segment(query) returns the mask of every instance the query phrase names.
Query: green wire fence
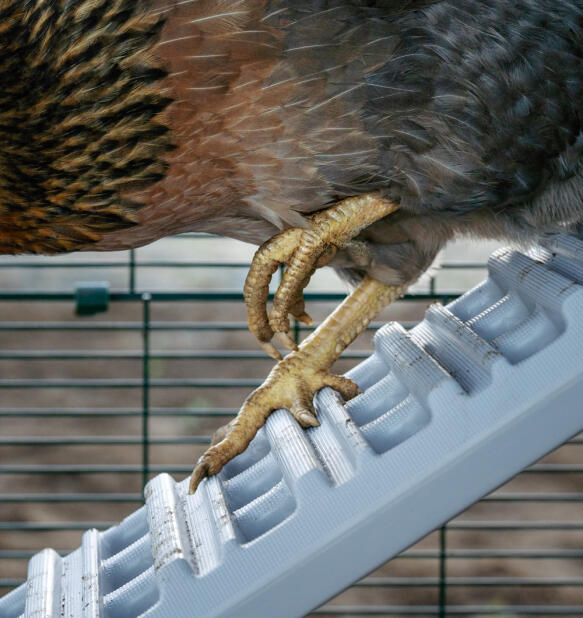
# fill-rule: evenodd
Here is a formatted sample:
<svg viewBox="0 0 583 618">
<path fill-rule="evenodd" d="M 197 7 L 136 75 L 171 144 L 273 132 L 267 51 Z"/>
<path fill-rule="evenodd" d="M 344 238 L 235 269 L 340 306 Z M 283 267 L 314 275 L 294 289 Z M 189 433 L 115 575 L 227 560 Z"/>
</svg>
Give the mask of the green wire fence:
<svg viewBox="0 0 583 618">
<path fill-rule="evenodd" d="M 164 471 L 183 478 L 209 442 L 211 430 L 231 419 L 247 392 L 259 385 L 272 363 L 247 332 L 243 306 L 242 286 L 252 249 L 236 245 L 238 259 L 224 260 L 226 241 L 193 234 L 167 239 L 162 246 L 111 256 L 80 254 L 50 260 L 33 257 L 0 258 L 0 594 L 23 582 L 28 558 L 47 545 L 65 554 L 79 545 L 81 533 L 88 528 L 106 529 L 137 508 L 143 500 L 141 488 L 154 475 Z M 583 615 L 583 438 L 577 436 L 563 447 L 313 614 L 331 616 L 456 616 L 460 615 L 577 616 Z M 464 289 L 484 278 L 486 264 L 481 260 L 461 261 L 456 256 L 381 316 L 342 357 L 337 368 L 342 371 L 370 355 L 372 333 L 387 319 L 396 319 L 412 328 L 430 302 L 448 303 Z M 307 306 L 319 321 L 345 294 L 341 285 L 316 284 L 306 291 Z M 310 327 L 293 324 L 296 341 L 307 334 Z M 204 260 L 192 259 L 201 249 L 206 255 Z M 111 279 L 111 290 L 101 281 Z"/>
</svg>

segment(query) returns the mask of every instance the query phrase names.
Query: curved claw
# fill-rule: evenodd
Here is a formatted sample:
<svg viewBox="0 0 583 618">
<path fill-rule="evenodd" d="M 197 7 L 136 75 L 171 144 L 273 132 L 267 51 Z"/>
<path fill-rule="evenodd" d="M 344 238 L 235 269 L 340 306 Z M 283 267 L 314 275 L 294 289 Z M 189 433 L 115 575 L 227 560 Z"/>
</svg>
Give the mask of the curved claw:
<svg viewBox="0 0 583 618">
<path fill-rule="evenodd" d="M 205 453 L 199 460 L 191 475 L 189 485 L 189 494 L 194 494 L 203 479 L 212 475 L 210 471 L 208 462 L 204 461 Z"/>
<path fill-rule="evenodd" d="M 277 332 L 276 335 L 281 342 L 288 350 L 293 351 L 298 349 L 298 347 L 294 340 L 291 338 L 287 332 Z"/>
<path fill-rule="evenodd" d="M 313 393 L 306 389 L 302 389 L 297 395 L 289 410 L 294 418 L 302 428 L 307 429 L 311 427 L 316 427 L 321 425 L 315 415 L 313 408 Z"/>
<path fill-rule="evenodd" d="M 269 341 L 265 342 L 260 340 L 258 342 L 268 355 L 276 360 L 282 360 L 283 356 L 281 354 L 273 344 Z"/>
<path fill-rule="evenodd" d="M 309 314 L 304 311 L 298 315 L 292 312 L 292 314 L 295 318 L 298 321 L 308 326 L 312 326 L 314 322 L 312 318 Z"/>
<path fill-rule="evenodd" d="M 204 478 L 218 474 L 222 469 L 226 463 L 242 452 L 246 447 L 254 436 L 258 428 L 263 424 L 264 420 L 254 429 L 249 438 L 243 441 L 233 434 L 236 429 L 238 416 L 224 428 L 224 436 L 220 442 L 216 443 L 207 450 L 199 459 L 191 475 L 189 486 L 189 493 L 193 494 Z"/>
<path fill-rule="evenodd" d="M 316 427 L 320 425 L 320 423 L 317 419 L 314 414 L 313 414 L 307 410 L 304 410 L 293 415 L 294 417 L 299 424 L 302 428 L 306 429 L 310 427 Z"/>
<path fill-rule="evenodd" d="M 298 298 L 296 300 L 289 308 L 289 311 L 296 320 L 309 326 L 313 325 L 313 321 L 311 317 L 305 310 L 305 301 L 303 295 L 303 290 L 307 285 L 310 281 L 305 281 L 302 285 L 301 291 Z"/>
</svg>

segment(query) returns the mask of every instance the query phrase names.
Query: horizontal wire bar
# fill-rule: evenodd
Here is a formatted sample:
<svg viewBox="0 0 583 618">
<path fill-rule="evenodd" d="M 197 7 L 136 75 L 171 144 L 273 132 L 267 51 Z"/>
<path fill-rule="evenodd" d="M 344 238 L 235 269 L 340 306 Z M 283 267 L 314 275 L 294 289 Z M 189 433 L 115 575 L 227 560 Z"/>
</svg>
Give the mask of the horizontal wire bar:
<svg viewBox="0 0 583 618">
<path fill-rule="evenodd" d="M 0 549 L 0 560 L 28 560 L 43 549 L 10 549 L 4 550 Z M 57 553 L 62 556 L 66 555 L 76 548 L 72 548 L 70 549 L 65 549 L 53 550 Z"/>
<path fill-rule="evenodd" d="M 16 532 L 20 531 L 33 532 L 43 532 L 48 531 L 52 532 L 63 531 L 83 531 L 94 528 L 100 530 L 104 530 L 116 525 L 119 522 L 94 522 L 90 521 L 62 522 L 22 522 L 0 521 L 0 532 L 7 531 Z"/>
<path fill-rule="evenodd" d="M 143 445 L 143 440 L 142 436 L 36 436 L 10 437 L 0 436 L 0 447 L 13 446 L 71 446 L 94 445 L 108 445 L 112 446 L 121 445 Z M 148 443 L 152 445 L 210 444 L 210 436 L 182 436 L 180 437 L 151 437 Z"/>
<path fill-rule="evenodd" d="M 579 522 L 571 521 L 503 521 L 480 521 L 454 520 L 444 525 L 448 530 L 455 531 L 481 530 L 486 531 L 552 531 L 583 530 L 583 521 Z"/>
<path fill-rule="evenodd" d="M 175 302 L 198 301 L 229 302 L 236 301 L 242 303 L 244 299 L 242 291 L 236 290 L 199 290 L 200 291 L 177 292 L 146 291 L 151 295 L 152 302 Z M 49 290 L 27 291 L 12 290 L 12 291 L 0 291 L 0 302 L 9 301 L 28 301 L 32 302 L 43 301 L 76 301 L 76 291 L 62 290 Z M 141 302 L 144 292 L 140 291 L 131 292 L 123 291 L 115 291 L 110 293 L 109 298 L 110 302 Z M 314 294 L 314 300 L 339 300 L 344 298 L 346 294 L 338 293 Z"/>
<path fill-rule="evenodd" d="M 143 474 L 143 467 L 138 464 L 63 464 L 41 465 L 0 465 L 0 475 L 25 474 L 55 475 L 62 474 Z M 192 471 L 192 466 L 184 465 L 159 465 L 151 464 L 148 469 L 152 472 L 178 474 L 187 474 Z M 141 444 L 141 441 L 136 441 L 135 444 Z M 204 444 L 208 443 L 208 438 Z"/>
<path fill-rule="evenodd" d="M 544 616 L 553 615 L 576 616 L 580 617 L 583 613 L 583 605 L 578 606 L 534 605 L 514 605 L 510 606 L 496 605 L 461 605 L 457 606 L 447 605 L 445 609 L 445 616 L 458 615 L 500 615 L 523 616 L 540 615 Z M 402 615 L 413 616 L 429 616 L 442 615 L 442 608 L 437 605 L 421 606 L 381 606 L 359 605 L 350 606 L 328 605 L 313 611 L 310 615 L 329 615 L 398 616 Z"/>
<path fill-rule="evenodd" d="M 481 498 L 485 502 L 583 502 L 583 492 L 538 493 L 536 492 L 503 492 Z"/>
<path fill-rule="evenodd" d="M 37 494 L 5 494 L 0 494 L 0 502 L 4 501 L 11 502 L 24 502 L 28 500 L 35 502 L 98 502 L 101 496 L 117 496 L 117 498 L 112 497 L 111 500 L 106 497 L 103 501 L 124 501 L 123 496 L 130 495 L 125 493 L 107 494 L 55 494 L 51 495 Z M 504 502 L 583 502 L 583 493 L 568 493 L 547 494 L 530 494 L 526 496 L 523 494 L 509 494 L 504 497 Z M 501 502 L 500 497 L 494 496 L 487 496 L 479 501 L 482 502 Z M 211 441 L 206 438 L 205 442 L 199 441 L 186 442 L 183 444 L 207 444 Z M 176 444 L 176 442 L 158 442 L 158 444 Z M 89 442 L 86 444 L 99 444 L 99 442 Z M 141 444 L 141 442 L 132 442 L 132 444 Z M 123 442 L 116 442 L 116 444 L 126 444 Z M 583 558 L 583 549 L 580 554 Z M 69 445 L 65 442 L 63 446 Z"/>
<path fill-rule="evenodd" d="M 0 380 L 0 389 L 14 389 L 25 388 L 29 389 L 58 388 L 95 388 L 99 389 L 142 388 L 143 384 L 142 378 L 129 378 L 125 379 L 111 378 L 96 379 L 14 379 Z M 149 388 L 256 388 L 261 385 L 262 380 L 257 380 L 237 378 L 226 379 L 216 378 L 193 378 L 189 379 L 150 379 Z"/>
<path fill-rule="evenodd" d="M 532 577 L 476 577 L 450 577 L 445 579 L 445 584 L 450 587 L 536 587 L 543 586 L 578 587 L 583 586 L 583 577 L 536 578 Z M 353 584 L 354 587 L 377 588 L 402 588 L 406 587 L 419 588 L 429 588 L 441 585 L 441 580 L 437 577 L 370 577 Z"/>
<path fill-rule="evenodd" d="M 454 521 L 446 524 L 446 528 L 451 531 L 462 530 L 485 531 L 583 531 L 583 522 L 564 521 L 553 522 L 535 521 L 529 522 L 493 521 L 460 522 Z M 6 521 L 0 523 L 0 531 L 18 531 L 22 530 L 33 531 L 85 530 L 91 528 L 104 529 L 118 524 L 115 522 L 32 522 Z M 472 527 L 465 527 L 465 523 L 474 523 Z"/>
<path fill-rule="evenodd" d="M 78 503 L 113 502 L 143 502 L 143 497 L 141 493 L 123 493 L 66 493 L 44 494 L 29 493 L 13 494 L 8 494 L 4 493 L 0 494 L 0 503 L 6 502 L 7 503 L 30 502 L 37 503 Z"/>
<path fill-rule="evenodd" d="M 12 260 L 8 262 L 0 261 L 0 269 L 35 269 L 39 268 L 62 269 L 91 268 L 129 268 L 130 263 L 122 261 L 75 261 L 61 262 L 37 261 L 17 262 Z M 244 262 L 198 261 L 175 261 L 147 260 L 135 262 L 133 266 L 139 268 L 250 268 L 251 261 Z M 483 262 L 447 262 L 441 264 L 435 269 L 433 276 L 439 275 L 439 270 L 482 270 L 487 269 L 487 264 Z"/>
<path fill-rule="evenodd" d="M 142 473 L 142 466 L 127 464 L 99 464 L 49 465 L 45 464 L 33 465 L 0 465 L 0 474 L 59 474 L 68 473 L 72 474 L 117 473 Z M 583 474 L 583 465 L 577 464 L 539 464 L 521 472 L 521 474 L 529 473 L 576 474 Z M 150 469 L 157 472 L 178 473 L 189 473 L 190 467 L 178 464 L 170 465 L 151 465 Z M 108 437 L 95 437 L 102 443 L 107 443 Z M 134 442 L 123 442 L 141 444 L 141 438 L 136 437 Z M 26 436 L 22 439 L 36 440 L 35 437 Z M 207 439 L 203 436 L 195 436 L 195 439 Z M 0 446 L 7 446 L 2 441 L 0 437 Z M 78 440 L 84 440 L 86 436 L 81 436 Z M 48 441 L 53 439 L 47 436 Z M 122 436 L 122 440 L 128 440 Z M 583 523 L 580 528 L 583 529 Z"/>
<path fill-rule="evenodd" d="M 445 552 L 444 556 L 448 559 L 489 559 L 494 558 L 517 559 L 537 559 L 541 560 L 554 559 L 574 559 L 578 560 L 583 558 L 583 549 L 532 549 L 528 550 L 496 549 L 450 549 Z M 439 550 L 414 550 L 409 553 L 402 555 L 401 558 L 422 559 L 438 559 L 442 556 Z"/>
<path fill-rule="evenodd" d="M 581 560 L 583 556 L 583 550 L 560 549 L 556 550 L 482 550 L 468 549 L 466 550 L 448 550 L 443 557 L 447 559 L 463 560 L 484 559 L 535 560 Z M 439 560 L 443 556 L 439 550 L 410 550 L 405 553 L 395 556 L 392 560 Z M 0 550 L 0 560 L 28 559 L 40 551 L 40 549 L 23 549 L 11 550 Z M 121 499 L 103 500 L 113 502 L 142 502 L 141 495 L 135 494 L 124 494 Z M 84 494 L 89 500 L 73 500 L 77 502 L 97 502 L 91 497 L 95 494 Z M 54 550 L 61 555 L 66 555 L 76 548 Z M 112 494 L 100 494 L 97 496 L 109 496 Z M 35 500 L 35 502 L 43 502 L 43 500 Z M 57 502 L 67 502 L 65 499 Z"/>
<path fill-rule="evenodd" d="M 578 587 L 583 586 L 583 578 L 499 578 L 477 577 L 457 578 L 447 578 L 445 582 L 448 587 L 493 587 L 497 588 L 508 587 Z M 429 588 L 438 587 L 441 583 L 439 578 L 414 577 L 406 578 L 396 578 L 368 578 L 351 585 L 355 588 Z M 15 587 L 26 581 L 22 579 L 0 579 L 0 587 Z"/>
<path fill-rule="evenodd" d="M 188 302 L 206 301 L 225 302 L 244 302 L 243 292 L 236 290 L 200 290 L 187 292 L 173 291 L 147 291 L 151 296 L 151 302 Z M 53 291 L 49 290 L 29 291 L 9 290 L 0 292 L 0 302 L 19 301 L 39 302 L 44 301 L 73 301 L 77 298 L 75 291 L 59 290 Z M 448 291 L 437 293 L 408 293 L 398 300 L 403 301 L 431 301 L 440 300 L 445 304 L 458 297 L 462 293 L 458 291 Z M 347 294 L 340 292 L 307 292 L 303 295 L 306 301 L 321 302 L 337 302 L 345 299 Z M 110 302 L 141 302 L 144 291 L 131 292 L 127 291 L 112 291 L 109 297 Z"/>
<path fill-rule="evenodd" d="M 17 587 L 26 582 L 22 579 L 12 578 L 1 578 L 0 581 L 0 588 L 8 588 Z"/>
<path fill-rule="evenodd" d="M 523 473 L 532 474 L 544 474 L 583 473 L 583 464 L 552 464 L 535 464 L 523 470 Z"/>
<path fill-rule="evenodd" d="M 15 321 L 13 322 L 0 322 L 0 330 L 19 331 L 118 331 L 137 331 L 142 332 L 144 325 L 140 322 L 47 322 L 39 323 L 30 321 L 24 322 Z M 248 331 L 248 326 L 246 322 L 151 322 L 150 331 Z M 384 322 L 373 322 L 367 327 L 366 331 L 376 331 L 386 323 Z M 398 321 L 404 329 L 409 329 L 416 325 L 419 321 Z M 300 332 L 310 332 L 316 329 L 320 323 L 316 323 L 312 326 L 299 326 Z"/>
<path fill-rule="evenodd" d="M 7 322 L 0 322 L 0 330 L 19 331 L 62 331 L 66 330 L 81 331 L 143 331 L 143 322 L 126 322 L 122 321 L 110 322 L 105 321 L 99 322 L 76 321 L 72 322 L 54 322 L 48 321 L 41 323 L 30 321 L 12 321 Z M 150 331 L 231 331 L 248 330 L 247 322 L 151 322 Z"/>
<path fill-rule="evenodd" d="M 9 409 L 0 409 L 0 418 L 5 417 L 31 418 L 44 417 L 52 418 L 89 417 L 142 417 L 144 411 L 140 408 L 72 408 L 68 409 L 56 408 L 13 408 Z M 227 417 L 234 416 L 239 410 L 232 408 L 203 408 L 199 409 L 161 408 L 152 408 L 149 413 L 150 416 L 159 417 Z"/>
<path fill-rule="evenodd" d="M 440 264 L 433 273 L 434 276 L 439 274 L 439 270 L 464 269 L 470 270 L 481 269 L 486 270 L 488 267 L 487 262 L 445 262 Z"/>
<path fill-rule="evenodd" d="M 33 262 L 18 262 L 0 263 L 0 270 L 5 269 L 44 269 L 80 269 L 91 268 L 108 269 L 129 268 L 129 262 L 57 262 L 53 264 L 45 261 L 37 261 Z M 250 268 L 250 262 L 232 262 L 228 263 L 224 262 L 174 261 L 144 261 L 142 262 L 136 262 L 134 266 L 138 268 L 222 268 L 230 269 L 237 268 Z"/>
<path fill-rule="evenodd" d="M 106 350 L 88 351 L 66 350 L 19 350 L 17 351 L 0 351 L 0 361 L 7 360 L 32 360 L 36 361 L 53 360 L 143 360 L 143 353 L 139 350 Z M 202 350 L 190 351 L 186 350 L 170 351 L 160 351 L 154 350 L 147 356 L 151 359 L 176 360 L 265 360 L 274 361 L 264 350 L 231 350 L 227 351 L 213 350 Z M 343 354 L 342 359 L 365 359 L 371 355 L 371 351 L 361 350 L 355 350 Z"/>
</svg>

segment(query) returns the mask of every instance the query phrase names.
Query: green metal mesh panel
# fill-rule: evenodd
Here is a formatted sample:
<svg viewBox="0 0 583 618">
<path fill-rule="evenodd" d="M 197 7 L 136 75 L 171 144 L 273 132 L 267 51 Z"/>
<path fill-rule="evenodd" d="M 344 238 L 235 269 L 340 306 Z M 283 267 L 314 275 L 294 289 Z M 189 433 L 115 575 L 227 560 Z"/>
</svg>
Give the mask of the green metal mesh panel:
<svg viewBox="0 0 583 618">
<path fill-rule="evenodd" d="M 142 501 L 141 489 L 148 479 L 162 471 L 186 477 L 215 429 L 229 420 L 250 390 L 259 384 L 272 364 L 246 330 L 242 286 L 253 248 L 236 242 L 200 235 L 184 235 L 132 252 L 120 254 L 79 254 L 49 259 L 30 257 L 0 258 L 0 594 L 24 580 L 28 558 L 47 545 L 65 553 L 79 545 L 82 531 L 90 527 L 107 528 L 134 510 Z M 578 437 L 315 613 L 328 616 L 535 615 L 570 615 L 569 606 L 583 605 L 583 439 Z M 450 250 L 440 268 L 413 288 L 405 298 L 386 310 L 340 359 L 335 369 L 344 371 L 370 353 L 372 334 L 380 322 L 395 318 L 410 327 L 420 319 L 428 302 L 446 302 L 484 277 L 487 248 L 467 244 Z M 345 288 L 333 275 L 318 272 L 306 295 L 309 310 L 318 322 L 344 297 Z M 106 312 L 75 317 L 78 282 L 109 281 L 109 302 Z M 293 325 L 298 340 L 310 329 Z M 387 534 L 398 534 L 387 521 Z"/>
</svg>

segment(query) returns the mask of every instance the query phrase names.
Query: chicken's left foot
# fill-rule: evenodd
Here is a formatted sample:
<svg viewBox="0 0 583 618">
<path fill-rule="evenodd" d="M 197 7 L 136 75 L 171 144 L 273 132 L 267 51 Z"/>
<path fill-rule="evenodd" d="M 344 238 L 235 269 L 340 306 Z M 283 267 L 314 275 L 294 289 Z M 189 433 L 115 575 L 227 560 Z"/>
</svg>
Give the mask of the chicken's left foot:
<svg viewBox="0 0 583 618">
<path fill-rule="evenodd" d="M 309 336 L 302 342 L 297 350 L 291 353 L 274 367 L 264 383 L 248 397 L 236 418 L 217 433 L 215 442 L 199 460 L 190 480 L 190 492 L 193 493 L 204 478 L 218 473 L 228 461 L 243 452 L 270 414 L 277 409 L 288 409 L 300 425 L 305 428 L 318 425 L 312 402 L 314 394 L 323 387 L 329 386 L 339 392 L 346 401 L 358 394 L 358 386 L 349 379 L 329 372 L 330 367 L 342 352 L 362 331 L 379 310 L 404 292 L 405 286 L 387 286 L 366 276 L 357 289 Z"/>
<path fill-rule="evenodd" d="M 349 379 L 313 367 L 299 350 L 290 354 L 275 366 L 263 384 L 247 398 L 235 419 L 225 427 L 218 430 L 219 442 L 211 446 L 199 460 L 191 476 L 189 492 L 193 493 L 204 478 L 218 473 L 228 461 L 243 452 L 269 415 L 277 409 L 288 409 L 303 429 L 319 425 L 313 411 L 312 397 L 319 390 L 327 386 L 331 387 L 339 392 L 345 400 L 351 399 L 359 392 L 356 384 Z"/>
</svg>

